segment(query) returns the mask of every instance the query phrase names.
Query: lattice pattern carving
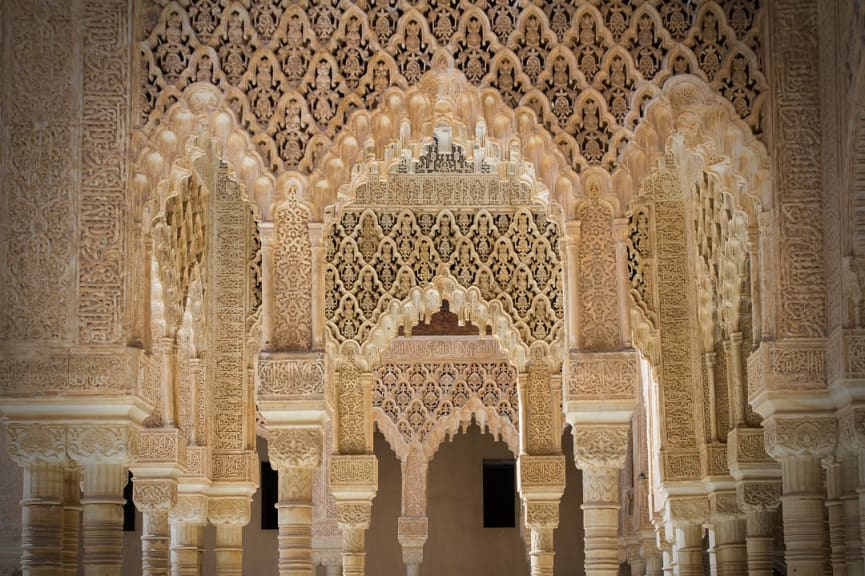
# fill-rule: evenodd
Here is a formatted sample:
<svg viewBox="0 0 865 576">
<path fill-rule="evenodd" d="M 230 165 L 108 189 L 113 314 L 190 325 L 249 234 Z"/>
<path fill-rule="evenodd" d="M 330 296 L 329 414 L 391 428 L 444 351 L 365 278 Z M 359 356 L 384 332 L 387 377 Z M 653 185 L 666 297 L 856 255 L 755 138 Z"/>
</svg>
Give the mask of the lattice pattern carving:
<svg viewBox="0 0 865 576">
<path fill-rule="evenodd" d="M 508 362 L 503 361 L 418 363 L 412 364 L 384 362 L 373 371 L 373 409 L 390 421 L 400 435 L 406 447 L 416 442 L 424 445 L 428 455 L 432 454 L 447 434 L 452 434 L 470 421 L 473 414 L 480 416 L 478 421 L 485 421 L 493 434 L 514 440 L 519 426 L 516 370 Z M 486 413 L 496 414 L 499 418 L 484 418 Z M 508 430 L 496 429 L 508 425 Z"/>
<path fill-rule="evenodd" d="M 293 351 L 310 349 L 312 340 L 312 322 L 310 312 L 312 308 L 312 258 L 308 224 L 309 220 L 309 213 L 297 200 L 296 195 L 292 195 L 286 203 L 276 208 L 274 212 L 274 219 L 276 227 L 276 247 L 274 257 L 275 292 L 274 305 L 274 336 L 273 349 Z"/>
<path fill-rule="evenodd" d="M 406 299 L 412 287 L 425 287 L 439 273 L 449 274 L 464 286 L 478 286 L 485 301 L 497 300 L 510 315 L 525 342 L 559 340 L 562 331 L 563 308 L 558 226 L 541 211 L 523 208 L 511 213 L 487 211 L 458 211 L 382 210 L 375 212 L 347 207 L 329 229 L 325 247 L 325 311 L 328 329 L 337 341 L 353 340 L 362 342 L 390 301 Z"/>
<path fill-rule="evenodd" d="M 190 82 L 212 82 L 228 94 L 235 112 L 274 172 L 297 169 L 311 173 L 321 153 L 355 108 L 375 109 L 388 86 L 413 86 L 435 61 L 451 61 L 474 86 L 498 88 L 508 104 L 530 106 L 556 138 L 574 168 L 615 165 L 619 144 L 630 140 L 643 101 L 672 74 L 688 73 L 702 77 L 730 102 L 757 134 L 762 131 L 763 97 L 768 86 L 761 70 L 759 33 L 763 13 L 757 1 L 689 3 L 678 0 L 661 4 L 631 0 L 568 3 L 555 0 L 518 7 L 500 1 L 479 5 L 455 0 L 411 5 L 389 0 L 371 0 L 338 6 L 331 0 L 307 0 L 297 5 L 275 0 L 245 5 L 211 0 L 183 4 L 157 2 L 146 7 L 145 29 L 139 30 L 142 85 L 137 113 L 141 125 L 154 122 Z"/>
</svg>

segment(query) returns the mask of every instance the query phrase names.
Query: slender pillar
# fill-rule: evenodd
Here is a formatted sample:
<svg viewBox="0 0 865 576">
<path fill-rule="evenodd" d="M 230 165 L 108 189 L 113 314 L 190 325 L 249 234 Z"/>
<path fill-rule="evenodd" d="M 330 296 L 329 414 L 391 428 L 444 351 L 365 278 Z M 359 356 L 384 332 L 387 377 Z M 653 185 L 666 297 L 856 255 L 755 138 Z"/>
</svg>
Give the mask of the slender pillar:
<svg viewBox="0 0 865 576">
<path fill-rule="evenodd" d="M 208 521 L 216 527 L 215 555 L 216 573 L 222 576 L 241 576 L 243 567 L 243 541 L 242 536 L 243 528 L 250 520 L 250 496 L 243 495 L 222 497 L 211 497 L 208 503 Z"/>
<path fill-rule="evenodd" d="M 83 544 L 83 556 L 82 560 L 85 576 L 97 576 L 120 575 L 122 567 L 123 523 L 123 489 L 128 479 L 126 466 L 122 463 L 114 461 L 97 461 L 83 465 L 83 494 L 81 499 L 83 522 L 82 536 Z"/>
<path fill-rule="evenodd" d="M 628 445 L 629 427 L 620 425 L 587 425 L 574 427 L 574 454 L 577 467 L 583 471 L 583 510 L 585 533 L 585 570 L 587 576 L 614 576 L 618 574 L 618 511 L 620 506 L 619 473 L 624 466 Z"/>
<path fill-rule="evenodd" d="M 553 535 L 559 520 L 559 501 L 525 501 L 525 523 L 530 531 L 530 575 L 535 576 L 552 576 L 554 568 L 554 552 Z"/>
<path fill-rule="evenodd" d="M 169 572 L 169 512 L 176 502 L 177 495 L 176 481 L 172 479 L 149 479 L 137 476 L 133 478 L 133 499 L 137 508 L 142 512 L 143 522 L 141 541 L 142 541 L 142 575 L 147 576 L 167 576 Z"/>
<path fill-rule="evenodd" d="M 401 463 L 401 481 L 402 485 L 401 498 L 401 516 L 398 521 L 398 539 L 402 549 L 402 554 L 407 576 L 417 576 L 420 572 L 420 567 L 423 561 L 423 548 L 428 537 L 427 498 L 426 484 L 427 480 L 428 463 L 423 448 L 416 442 L 411 445 L 407 454 Z"/>
<path fill-rule="evenodd" d="M 746 545 L 746 521 L 741 518 L 729 518 L 725 517 L 714 522 L 714 544 L 718 576 L 748 576 L 748 559 Z"/>
<path fill-rule="evenodd" d="M 854 452 L 841 459 L 842 492 L 841 497 L 844 518 L 845 548 L 845 558 L 848 576 L 865 576 L 865 564 L 863 564 L 863 551 L 860 518 L 858 487 L 858 455 Z"/>
<path fill-rule="evenodd" d="M 279 467 L 279 500 L 277 504 L 279 533 L 278 538 L 279 559 L 278 564 L 280 576 L 308 576 L 313 574 L 312 553 L 312 521 L 313 517 L 312 494 L 312 481 L 313 469 L 308 467 Z"/>
<path fill-rule="evenodd" d="M 203 528 L 207 521 L 208 513 L 208 497 L 201 494 L 180 494 L 177 498 L 177 503 L 169 515 L 170 533 L 170 554 L 171 576 L 200 576 L 202 559 L 202 538 Z"/>
<path fill-rule="evenodd" d="M 823 460 L 823 466 L 826 471 L 826 487 L 827 493 L 826 502 L 829 538 L 829 556 L 833 576 L 847 576 L 845 522 L 843 504 L 841 497 L 843 489 L 842 484 L 843 480 L 840 461 L 832 455 Z"/>
<path fill-rule="evenodd" d="M 783 484 L 783 493 L 782 497 L 785 546 L 785 556 L 789 572 L 795 574 L 822 574 L 825 561 L 824 531 L 825 508 L 822 487 L 822 477 L 819 458 L 808 455 L 790 456 L 781 459 Z"/>
<path fill-rule="evenodd" d="M 22 555 L 21 566 L 23 574 L 27 576 L 47 576 L 59 573 L 63 564 L 63 531 L 64 509 L 62 505 L 64 483 L 65 465 L 61 463 L 49 463 L 36 461 L 24 464 L 22 511 Z"/>
<path fill-rule="evenodd" d="M 583 503 L 581 507 L 583 511 L 585 534 L 585 567 L 587 576 L 614 576 L 618 574 L 618 524 L 619 498 L 619 470 L 615 468 L 586 468 L 583 472 Z"/>
<path fill-rule="evenodd" d="M 322 434 L 318 427 L 287 427 L 272 430 L 268 441 L 268 453 L 271 464 L 279 473 L 278 525 L 279 529 L 278 541 L 279 553 L 278 567 L 280 576 L 311 576 L 314 572 L 312 554 L 313 476 L 315 470 L 321 463 Z"/>
<path fill-rule="evenodd" d="M 63 507 L 63 567 L 62 574 L 69 576 L 75 576 L 78 572 L 78 559 L 79 561 L 81 508 L 80 498 L 81 494 L 80 476 L 78 468 L 74 466 L 67 466 L 64 472 Z"/>
<path fill-rule="evenodd" d="M 678 576 L 704 576 L 703 564 L 702 535 L 702 528 L 700 524 L 694 523 L 683 523 L 675 528 L 677 571 Z"/>
<path fill-rule="evenodd" d="M 343 535 L 343 552 L 342 556 L 343 568 L 343 576 L 365 576 L 365 533 L 369 526 L 371 515 L 371 499 L 370 501 L 338 502 L 337 507 L 338 523 Z"/>
</svg>

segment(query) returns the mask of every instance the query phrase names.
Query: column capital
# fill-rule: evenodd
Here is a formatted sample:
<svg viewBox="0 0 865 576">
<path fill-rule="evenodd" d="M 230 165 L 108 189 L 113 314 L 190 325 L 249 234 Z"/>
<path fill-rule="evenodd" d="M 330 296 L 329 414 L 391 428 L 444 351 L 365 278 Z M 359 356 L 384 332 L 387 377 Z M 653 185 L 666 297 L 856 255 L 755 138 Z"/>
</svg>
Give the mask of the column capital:
<svg viewBox="0 0 865 576">
<path fill-rule="evenodd" d="M 533 530 L 543 529 L 548 528 L 552 529 L 557 527 L 559 522 L 559 501 L 528 501 L 524 503 L 525 509 L 525 522 L 526 526 Z"/>
<path fill-rule="evenodd" d="M 75 425 L 67 427 L 67 453 L 70 458 L 80 464 L 109 461 L 123 464 L 127 463 L 131 450 L 128 450 L 132 434 L 128 425 Z"/>
<path fill-rule="evenodd" d="M 133 501 L 136 507 L 143 512 L 157 512 L 167 513 L 175 506 L 177 499 L 177 482 L 173 479 L 156 479 L 133 477 Z"/>
<path fill-rule="evenodd" d="M 685 497 L 672 497 L 667 500 L 667 513 L 668 519 L 673 525 L 677 527 L 688 524 L 702 524 L 708 521 L 710 513 L 709 499 L 702 495 L 701 496 Z"/>
<path fill-rule="evenodd" d="M 337 503 L 337 522 L 341 529 L 359 529 L 366 530 L 369 526 L 371 518 L 371 509 L 372 505 L 371 500 L 367 501 L 349 501 Z"/>
<path fill-rule="evenodd" d="M 740 508 L 747 512 L 753 511 L 758 512 L 771 511 L 775 511 L 780 504 L 780 500 L 782 487 L 780 479 L 775 481 L 743 481 L 737 483 L 737 501 Z"/>
<path fill-rule="evenodd" d="M 293 427 L 291 428 L 279 428 L 270 430 L 267 444 L 269 460 L 276 469 L 292 467 L 316 468 L 321 464 L 322 436 L 320 428 L 307 428 Z"/>
<path fill-rule="evenodd" d="M 41 424 L 29 424 L 9 423 L 6 427 L 6 443 L 7 451 L 11 459 L 21 466 L 32 464 L 60 464 L 66 462 L 67 435 L 65 426 L 57 426 Z"/>
<path fill-rule="evenodd" d="M 210 523 L 216 525 L 225 525 L 244 526 L 249 523 L 251 514 L 250 511 L 251 505 L 251 501 L 249 497 L 210 497 L 207 506 L 207 518 Z"/>
<path fill-rule="evenodd" d="M 206 524 L 208 516 L 208 497 L 201 494 L 180 494 L 177 498 L 177 502 L 171 511 L 169 517 L 172 522 L 196 524 Z"/>
<path fill-rule="evenodd" d="M 398 519 L 398 541 L 403 548 L 420 548 L 422 553 L 422 548 L 428 537 L 428 518 L 425 516 L 400 516 Z"/>
<path fill-rule="evenodd" d="M 744 514 L 737 501 L 737 492 L 733 490 L 720 490 L 709 493 L 710 520 L 715 521 L 744 518 Z"/>
<path fill-rule="evenodd" d="M 623 469 L 627 453 L 630 429 L 630 425 L 575 425 L 572 431 L 574 446 L 574 456 L 577 467 L 586 471 L 606 468 Z"/>
<path fill-rule="evenodd" d="M 832 453 L 836 446 L 838 435 L 838 422 L 834 416 L 826 417 L 787 417 L 773 416 L 764 422 L 764 439 L 766 451 L 771 457 L 777 460 L 794 456 L 803 456 L 824 457 Z"/>
</svg>

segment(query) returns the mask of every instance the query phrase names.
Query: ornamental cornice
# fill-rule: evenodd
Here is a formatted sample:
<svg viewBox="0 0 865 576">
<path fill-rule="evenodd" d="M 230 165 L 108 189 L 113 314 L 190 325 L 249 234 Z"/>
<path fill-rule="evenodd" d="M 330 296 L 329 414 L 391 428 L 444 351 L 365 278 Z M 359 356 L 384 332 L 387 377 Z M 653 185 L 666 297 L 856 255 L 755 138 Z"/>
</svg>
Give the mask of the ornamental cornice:
<svg viewBox="0 0 865 576">
<path fill-rule="evenodd" d="M 771 457 L 777 460 L 787 457 L 808 455 L 818 457 L 824 457 L 830 454 L 835 448 L 838 437 L 838 423 L 835 417 L 804 417 L 792 418 L 773 417 L 764 423 L 765 434 L 764 439 L 766 451 Z"/>
<path fill-rule="evenodd" d="M 322 438 L 320 430 L 307 428 L 278 428 L 269 430 L 268 445 L 268 453 L 270 461 L 276 469 L 292 467 L 302 467 L 315 468 L 321 464 Z"/>
<path fill-rule="evenodd" d="M 574 456 L 577 467 L 584 470 L 602 469 L 606 468 L 623 469 L 627 452 L 630 430 L 629 426 L 591 426 L 575 425 L 572 431 L 574 446 Z"/>
</svg>

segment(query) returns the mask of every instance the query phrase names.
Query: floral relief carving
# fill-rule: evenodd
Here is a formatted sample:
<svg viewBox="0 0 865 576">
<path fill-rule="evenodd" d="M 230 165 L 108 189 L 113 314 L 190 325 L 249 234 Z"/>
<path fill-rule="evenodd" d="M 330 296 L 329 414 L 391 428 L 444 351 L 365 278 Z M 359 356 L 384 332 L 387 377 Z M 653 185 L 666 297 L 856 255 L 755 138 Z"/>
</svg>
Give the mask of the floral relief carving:
<svg viewBox="0 0 865 576">
<path fill-rule="evenodd" d="M 131 455 L 129 450 L 130 430 L 125 426 L 70 426 L 68 430 L 67 445 L 67 453 L 70 458 L 81 463 L 91 460 L 115 460 L 126 461 Z"/>
<path fill-rule="evenodd" d="M 159 479 L 133 478 L 133 500 L 136 507 L 143 512 L 160 512 L 167 513 L 175 505 L 177 498 L 177 489 L 176 480 Z"/>
<path fill-rule="evenodd" d="M 305 350 L 310 348 L 312 335 L 311 309 L 312 287 L 311 249 L 308 226 L 309 214 L 296 200 L 296 190 L 286 203 L 275 210 L 274 219 L 276 230 L 275 268 L 274 321 L 274 350 Z"/>
<path fill-rule="evenodd" d="M 63 463 L 66 459 L 67 437 L 66 427 L 37 424 L 11 424 L 6 424 L 6 446 L 8 453 L 12 460 L 22 465 L 28 462 L 36 462 L 41 461 L 53 463 Z"/>
<path fill-rule="evenodd" d="M 629 428 L 625 426 L 592 426 L 576 425 L 573 429 L 574 453 L 575 461 L 578 467 L 585 470 L 592 470 L 609 468 L 614 469 L 623 469 L 627 455 L 629 438 Z"/>
<path fill-rule="evenodd" d="M 835 447 L 838 435 L 838 421 L 834 418 L 773 418 L 764 423 L 764 439 L 766 452 L 775 459 L 779 459 L 789 456 L 807 455 L 824 456 L 830 453 Z"/>
<path fill-rule="evenodd" d="M 298 467 L 314 468 L 320 465 L 321 460 L 322 440 L 320 431 L 309 429 L 281 429 L 277 428 L 269 430 L 268 445 L 268 452 L 270 460 L 275 468 Z"/>
</svg>

